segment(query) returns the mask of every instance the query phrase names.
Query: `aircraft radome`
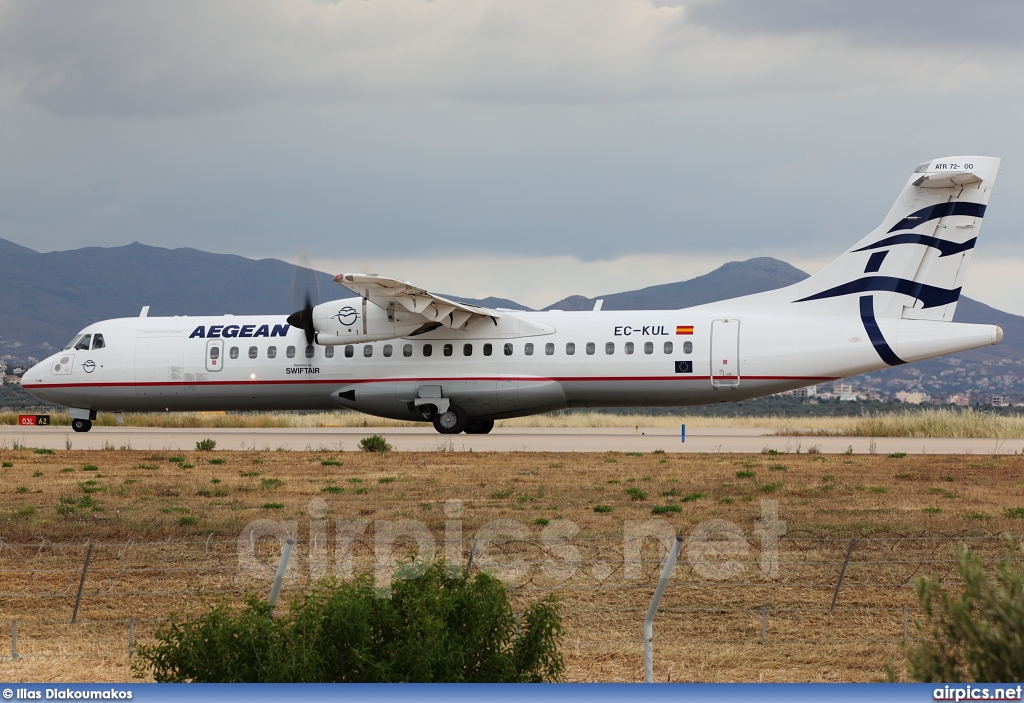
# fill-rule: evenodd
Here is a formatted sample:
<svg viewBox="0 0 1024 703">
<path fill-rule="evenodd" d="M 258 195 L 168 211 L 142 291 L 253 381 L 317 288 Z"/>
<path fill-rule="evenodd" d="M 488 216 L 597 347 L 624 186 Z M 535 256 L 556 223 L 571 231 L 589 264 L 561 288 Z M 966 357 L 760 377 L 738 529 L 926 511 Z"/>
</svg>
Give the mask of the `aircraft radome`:
<svg viewBox="0 0 1024 703">
<path fill-rule="evenodd" d="M 918 166 L 880 226 L 815 275 L 789 287 L 714 303 L 668 311 L 526 312 L 484 308 L 452 301 L 405 282 L 370 274 L 343 274 L 334 278 L 358 296 L 309 306 L 289 316 L 148 317 L 146 308 L 139 317 L 107 320 L 87 326 L 64 348 L 24 374 L 23 388 L 41 400 L 66 406 L 75 431 L 88 431 L 98 412 L 305 410 L 348 409 L 394 419 L 431 422 L 440 433 L 487 433 L 496 420 L 568 408 L 682 406 L 741 400 L 999 342 L 1003 332 L 998 326 L 953 323 L 952 319 L 998 169 L 998 158 L 963 156 L 937 159 Z"/>
</svg>

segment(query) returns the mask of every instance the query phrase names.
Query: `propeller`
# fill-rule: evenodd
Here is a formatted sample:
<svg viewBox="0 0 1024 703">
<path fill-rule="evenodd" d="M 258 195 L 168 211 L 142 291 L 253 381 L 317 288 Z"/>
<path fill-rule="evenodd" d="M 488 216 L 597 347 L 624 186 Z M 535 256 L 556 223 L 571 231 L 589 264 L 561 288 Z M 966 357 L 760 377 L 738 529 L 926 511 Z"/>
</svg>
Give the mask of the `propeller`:
<svg viewBox="0 0 1024 703">
<path fill-rule="evenodd" d="M 308 294 L 305 300 L 305 306 L 300 310 L 287 317 L 288 324 L 294 327 L 304 329 L 306 340 L 308 345 L 314 344 L 315 336 L 315 329 L 313 325 L 313 305 L 311 299 Z"/>
<path fill-rule="evenodd" d="M 293 276 L 293 292 L 295 299 L 301 291 L 303 302 L 303 308 L 289 316 L 286 321 L 292 326 L 304 330 L 307 344 L 314 344 L 316 331 L 313 324 L 313 288 L 316 287 L 316 298 L 320 297 L 319 284 L 317 280 L 315 271 L 311 268 L 308 255 L 304 251 L 299 258 L 301 262 L 295 269 Z"/>
</svg>

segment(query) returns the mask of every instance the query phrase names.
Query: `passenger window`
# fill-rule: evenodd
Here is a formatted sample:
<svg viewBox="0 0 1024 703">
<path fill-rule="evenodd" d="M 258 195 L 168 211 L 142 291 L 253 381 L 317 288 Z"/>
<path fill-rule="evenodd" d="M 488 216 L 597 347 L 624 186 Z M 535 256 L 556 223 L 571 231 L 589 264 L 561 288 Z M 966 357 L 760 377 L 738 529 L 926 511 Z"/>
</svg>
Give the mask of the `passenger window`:
<svg viewBox="0 0 1024 703">
<path fill-rule="evenodd" d="M 210 348 L 209 356 L 211 360 L 216 360 L 220 358 L 220 347 L 214 346 Z"/>
<path fill-rule="evenodd" d="M 483 356 L 492 356 L 493 346 L 489 343 L 485 343 L 483 347 Z"/>
<path fill-rule="evenodd" d="M 653 342 L 649 341 L 644 343 L 644 354 L 653 354 L 654 348 Z"/>
<path fill-rule="evenodd" d="M 569 355 L 574 355 L 575 351 L 575 344 L 572 342 L 568 342 L 566 345 L 566 354 Z"/>
<path fill-rule="evenodd" d="M 295 357 L 296 352 L 296 348 L 293 346 L 288 346 L 286 349 L 286 357 L 290 359 Z"/>
<path fill-rule="evenodd" d="M 105 347 L 104 339 L 102 334 L 96 334 L 93 339 L 92 350 L 101 349 Z"/>
<path fill-rule="evenodd" d="M 430 357 L 432 354 L 432 344 L 423 344 L 423 357 Z"/>
<path fill-rule="evenodd" d="M 532 355 L 534 350 L 534 343 L 526 343 L 524 346 L 524 353 L 528 356 Z"/>
<path fill-rule="evenodd" d="M 690 340 L 683 343 L 683 352 L 686 354 L 691 354 L 693 350 L 693 344 Z"/>
<path fill-rule="evenodd" d="M 463 345 L 463 355 L 467 357 L 472 356 L 473 352 L 473 345 L 468 343 Z"/>
<path fill-rule="evenodd" d="M 267 352 L 267 357 L 270 359 L 275 359 L 277 354 L 276 346 L 269 346 Z"/>
<path fill-rule="evenodd" d="M 232 359 L 237 359 L 239 355 L 239 348 L 237 347 L 231 347 L 229 350 L 229 357 Z"/>
<path fill-rule="evenodd" d="M 387 344 L 383 346 L 382 352 L 384 357 L 392 357 L 393 348 L 391 344 Z"/>
<path fill-rule="evenodd" d="M 664 354 L 672 354 L 674 346 L 672 341 L 666 341 L 664 344 Z"/>
<path fill-rule="evenodd" d="M 324 356 L 327 358 L 334 358 L 335 350 L 334 346 L 326 346 L 324 350 Z"/>
<path fill-rule="evenodd" d="M 373 353 L 373 345 L 369 344 L 364 345 L 363 354 L 366 358 L 372 357 Z"/>
<path fill-rule="evenodd" d="M 312 359 L 314 356 L 315 349 L 313 345 L 307 345 L 305 349 L 305 358 Z"/>
<path fill-rule="evenodd" d="M 453 352 L 453 345 L 449 343 L 443 344 L 443 355 L 447 357 L 452 356 Z"/>
<path fill-rule="evenodd" d="M 634 353 L 634 342 L 626 342 L 624 345 L 625 354 L 630 355 Z"/>
<path fill-rule="evenodd" d="M 595 354 L 596 346 L 594 342 L 588 342 L 586 345 L 586 354 L 591 355 Z"/>
<path fill-rule="evenodd" d="M 411 357 L 413 352 L 413 346 L 410 344 L 405 344 L 403 347 L 403 357 Z"/>
<path fill-rule="evenodd" d="M 553 343 L 546 343 L 545 348 L 545 354 L 548 355 L 553 355 L 555 346 Z"/>
<path fill-rule="evenodd" d="M 513 343 L 505 343 L 503 349 L 505 356 L 513 356 Z"/>
<path fill-rule="evenodd" d="M 344 349 L 344 356 L 347 358 L 352 358 L 354 355 L 354 349 L 353 345 L 346 345 Z"/>
<path fill-rule="evenodd" d="M 614 342 L 607 342 L 605 346 L 605 352 L 608 356 L 614 354 L 615 350 L 615 346 Z"/>
<path fill-rule="evenodd" d="M 89 350 L 91 341 L 91 335 L 87 334 L 82 336 L 78 343 L 74 347 L 75 350 Z"/>
<path fill-rule="evenodd" d="M 258 356 L 258 349 L 255 345 L 248 348 L 248 355 L 250 359 L 256 359 Z"/>
</svg>

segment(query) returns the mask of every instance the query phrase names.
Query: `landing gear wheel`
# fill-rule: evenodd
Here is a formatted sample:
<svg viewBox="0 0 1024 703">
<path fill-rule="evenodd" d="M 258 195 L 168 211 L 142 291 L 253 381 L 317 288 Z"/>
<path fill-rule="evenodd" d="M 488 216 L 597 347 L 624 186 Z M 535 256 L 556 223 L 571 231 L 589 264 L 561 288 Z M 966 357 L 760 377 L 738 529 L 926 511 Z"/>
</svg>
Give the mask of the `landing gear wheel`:
<svg viewBox="0 0 1024 703">
<path fill-rule="evenodd" d="M 468 434 L 486 434 L 490 433 L 494 426 L 494 420 L 486 419 L 470 419 L 464 431 Z"/>
<path fill-rule="evenodd" d="M 462 409 L 454 405 L 450 405 L 449 409 L 443 413 L 434 413 L 432 420 L 434 426 L 437 432 L 443 434 L 457 434 L 464 431 L 469 421 L 467 413 Z"/>
<path fill-rule="evenodd" d="M 76 432 L 87 432 L 92 428 L 92 423 L 90 420 L 80 419 L 73 419 L 71 423 L 72 429 Z"/>
</svg>

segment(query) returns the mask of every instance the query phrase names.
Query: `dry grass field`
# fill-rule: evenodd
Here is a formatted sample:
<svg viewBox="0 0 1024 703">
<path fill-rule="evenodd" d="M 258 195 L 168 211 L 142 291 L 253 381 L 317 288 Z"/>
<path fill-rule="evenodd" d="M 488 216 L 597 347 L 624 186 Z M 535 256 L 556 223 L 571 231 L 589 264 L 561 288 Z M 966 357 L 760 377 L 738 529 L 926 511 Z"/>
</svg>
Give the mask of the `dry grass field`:
<svg viewBox="0 0 1024 703">
<path fill-rule="evenodd" d="M 748 416 L 734 417 L 631 414 L 574 411 L 549 413 L 497 421 L 496 427 L 632 428 L 636 426 L 647 427 L 678 428 L 682 423 L 691 428 L 770 428 L 778 435 L 874 437 L 1024 438 L 1024 416 L 994 414 L 970 408 L 962 409 L 935 408 L 902 412 L 872 413 L 861 416 L 814 417 Z M 128 427 L 195 428 L 246 428 L 250 429 L 302 427 L 410 427 L 424 424 L 378 418 L 351 411 L 313 413 L 128 413 L 123 417 Z M 17 425 L 18 412 L 0 412 L 0 425 Z M 113 414 L 100 413 L 95 424 L 99 426 L 115 426 Z M 70 419 L 62 412 L 50 416 L 52 425 L 70 425 Z"/>
<path fill-rule="evenodd" d="M 10 621 L 18 620 L 18 660 L 0 662 L 4 680 L 117 681 L 134 677 L 127 654 L 129 618 L 141 643 L 168 612 L 192 612 L 220 596 L 237 601 L 245 591 L 267 592 L 281 542 L 268 537 L 278 523 L 299 540 L 285 592 L 297 593 L 315 577 L 368 569 L 388 570 L 424 547 L 465 562 L 477 537 L 474 568 L 498 569 L 522 603 L 554 590 L 562 602 L 569 681 L 636 681 L 642 679 L 642 621 L 664 557 L 658 540 L 627 540 L 635 532 L 667 530 L 687 538 L 655 625 L 656 680 L 745 681 L 880 681 L 888 660 L 903 671 L 903 606 L 915 616 L 914 577 L 939 573 L 956 587 L 951 561 L 955 545 L 964 540 L 992 559 L 1001 551 L 997 535 L 1024 527 L 1024 456 L 554 454 L 445 452 L 425 453 L 53 451 L 0 450 L 0 656 L 10 654 Z M 69 625 L 88 539 L 94 547 L 77 622 Z M 844 558 L 853 538 L 857 538 L 833 613 L 829 611 Z M 775 554 L 769 533 L 786 523 Z"/>
</svg>

